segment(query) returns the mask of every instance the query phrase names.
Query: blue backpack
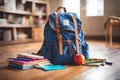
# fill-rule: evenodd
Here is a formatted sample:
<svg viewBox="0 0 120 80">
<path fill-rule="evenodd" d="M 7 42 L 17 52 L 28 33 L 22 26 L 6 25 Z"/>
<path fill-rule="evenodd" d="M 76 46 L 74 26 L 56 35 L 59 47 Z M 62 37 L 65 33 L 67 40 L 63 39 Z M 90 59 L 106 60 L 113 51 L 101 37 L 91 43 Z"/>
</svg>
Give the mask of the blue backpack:
<svg viewBox="0 0 120 80">
<path fill-rule="evenodd" d="M 54 12 L 50 14 L 47 22 L 44 29 L 44 42 L 41 48 L 38 52 L 38 54 L 43 56 L 49 60 L 50 60 L 51 63 L 56 64 L 75 64 L 74 61 L 74 56 L 77 54 L 83 54 L 86 59 L 89 57 L 88 50 L 88 46 L 86 42 L 84 40 L 84 34 L 82 30 L 81 29 L 81 24 L 82 24 L 81 22 L 75 13 L 70 13 L 66 12 L 66 11 L 65 7 L 59 7 L 56 12 Z M 57 12 L 60 10 L 58 9 L 63 9 L 64 11 L 64 13 Z"/>
</svg>

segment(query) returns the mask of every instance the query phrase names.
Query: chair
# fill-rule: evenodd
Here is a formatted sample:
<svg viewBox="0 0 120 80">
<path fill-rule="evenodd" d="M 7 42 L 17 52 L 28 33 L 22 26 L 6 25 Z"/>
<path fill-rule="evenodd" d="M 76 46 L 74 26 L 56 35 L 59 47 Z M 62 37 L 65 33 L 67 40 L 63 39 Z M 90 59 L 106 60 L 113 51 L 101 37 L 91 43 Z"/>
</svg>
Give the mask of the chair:
<svg viewBox="0 0 120 80">
<path fill-rule="evenodd" d="M 106 31 L 106 43 L 107 47 L 112 47 L 112 28 L 115 27 L 120 27 L 120 17 L 112 16 L 108 17 L 108 20 L 106 22 L 105 29 L 106 27 L 105 33 Z"/>
</svg>

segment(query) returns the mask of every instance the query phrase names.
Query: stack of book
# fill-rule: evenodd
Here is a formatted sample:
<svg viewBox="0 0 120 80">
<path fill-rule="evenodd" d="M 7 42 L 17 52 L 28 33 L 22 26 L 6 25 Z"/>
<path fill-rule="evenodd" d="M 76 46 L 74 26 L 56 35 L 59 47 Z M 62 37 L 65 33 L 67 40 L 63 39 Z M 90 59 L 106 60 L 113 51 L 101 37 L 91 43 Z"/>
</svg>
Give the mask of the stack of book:
<svg viewBox="0 0 120 80">
<path fill-rule="evenodd" d="M 31 54 L 23 53 L 25 54 L 18 54 L 16 58 L 8 58 L 8 66 L 9 68 L 18 69 L 27 69 L 34 68 L 36 64 L 42 65 L 47 64 L 51 64 L 50 61 L 42 56 L 35 55 Z"/>
</svg>

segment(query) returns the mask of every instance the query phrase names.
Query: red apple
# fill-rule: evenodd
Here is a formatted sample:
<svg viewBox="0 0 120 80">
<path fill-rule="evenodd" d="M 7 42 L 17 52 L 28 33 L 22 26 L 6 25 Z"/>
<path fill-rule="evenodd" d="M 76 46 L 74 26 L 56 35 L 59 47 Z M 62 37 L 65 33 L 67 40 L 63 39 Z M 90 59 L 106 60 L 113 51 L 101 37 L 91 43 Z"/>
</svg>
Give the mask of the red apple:
<svg viewBox="0 0 120 80">
<path fill-rule="evenodd" d="M 85 59 L 83 55 L 81 54 L 77 54 L 74 56 L 74 60 L 75 64 L 81 64 L 79 65 L 84 64 Z"/>
</svg>

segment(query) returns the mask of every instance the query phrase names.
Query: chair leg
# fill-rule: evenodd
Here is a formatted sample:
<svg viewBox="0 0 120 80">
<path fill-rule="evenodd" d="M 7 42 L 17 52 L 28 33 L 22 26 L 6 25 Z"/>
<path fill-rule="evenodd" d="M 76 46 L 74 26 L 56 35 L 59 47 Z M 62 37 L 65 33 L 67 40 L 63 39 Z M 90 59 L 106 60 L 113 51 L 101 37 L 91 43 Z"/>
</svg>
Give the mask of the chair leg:
<svg viewBox="0 0 120 80">
<path fill-rule="evenodd" d="M 110 41 L 110 47 L 112 47 L 112 26 L 110 24 L 109 28 L 110 26 L 110 37 L 109 35 Z"/>
<path fill-rule="evenodd" d="M 106 46 L 109 47 L 109 24 L 107 24 L 105 32 L 106 34 Z"/>
</svg>

